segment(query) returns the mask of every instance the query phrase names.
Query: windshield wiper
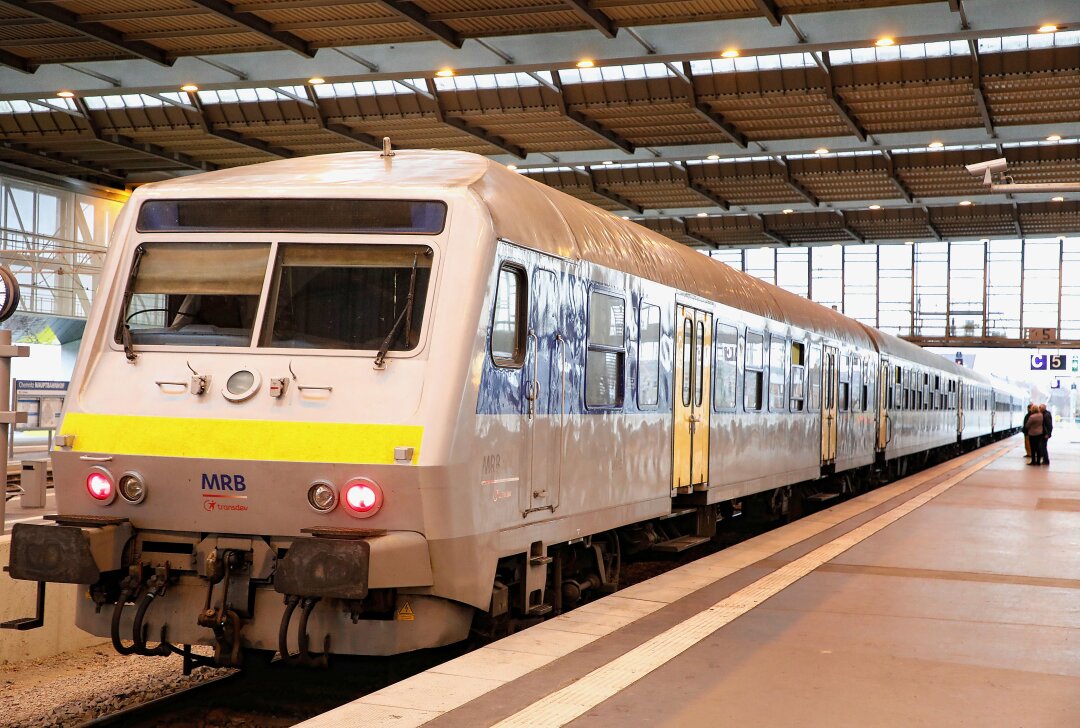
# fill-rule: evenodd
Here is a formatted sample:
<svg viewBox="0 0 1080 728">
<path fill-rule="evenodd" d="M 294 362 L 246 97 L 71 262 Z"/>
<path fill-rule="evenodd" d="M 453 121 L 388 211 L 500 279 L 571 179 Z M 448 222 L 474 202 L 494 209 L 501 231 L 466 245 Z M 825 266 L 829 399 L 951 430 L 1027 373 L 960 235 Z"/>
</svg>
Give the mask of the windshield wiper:
<svg viewBox="0 0 1080 728">
<path fill-rule="evenodd" d="M 136 249 L 133 256 L 132 268 L 128 278 L 127 285 L 122 301 L 121 311 L 126 313 L 134 294 L 134 284 L 145 249 L 141 244 Z M 138 355 L 134 350 L 130 326 L 127 318 L 122 318 L 120 324 L 120 336 L 125 355 L 129 363 L 134 364 Z"/>
<path fill-rule="evenodd" d="M 406 304 L 404 309 L 395 321 L 391 330 L 384 340 L 375 358 L 374 366 L 377 370 L 383 368 L 385 359 L 392 342 L 403 322 L 407 322 L 406 331 L 406 348 L 409 348 L 412 312 L 418 269 L 418 254 L 414 253 L 414 257 L 412 265 Z"/>
</svg>

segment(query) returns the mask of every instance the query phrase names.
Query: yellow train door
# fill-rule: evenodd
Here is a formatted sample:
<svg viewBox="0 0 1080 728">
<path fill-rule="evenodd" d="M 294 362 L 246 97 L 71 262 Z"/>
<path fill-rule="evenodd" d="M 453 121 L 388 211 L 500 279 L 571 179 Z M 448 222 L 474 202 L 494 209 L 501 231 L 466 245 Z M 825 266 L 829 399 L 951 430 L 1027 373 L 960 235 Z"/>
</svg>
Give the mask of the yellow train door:
<svg viewBox="0 0 1080 728">
<path fill-rule="evenodd" d="M 675 377 L 673 419 L 673 490 L 680 492 L 691 492 L 695 486 L 707 487 L 709 475 L 709 435 L 712 376 L 712 314 L 679 304 L 677 308 L 675 332 Z"/>
<path fill-rule="evenodd" d="M 839 379 L 839 365 L 838 350 L 833 347 L 825 346 L 823 351 L 822 384 L 822 404 L 821 413 L 822 417 L 821 464 L 828 464 L 835 463 L 837 451 L 838 416 L 837 394 Z"/>
</svg>

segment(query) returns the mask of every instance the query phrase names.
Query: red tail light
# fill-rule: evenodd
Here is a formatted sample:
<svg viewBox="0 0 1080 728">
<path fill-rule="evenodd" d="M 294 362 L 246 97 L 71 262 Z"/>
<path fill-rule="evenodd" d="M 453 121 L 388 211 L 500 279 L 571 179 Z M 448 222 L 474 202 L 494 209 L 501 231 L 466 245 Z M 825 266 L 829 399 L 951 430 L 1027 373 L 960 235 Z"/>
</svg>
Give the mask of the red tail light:
<svg viewBox="0 0 1080 728">
<path fill-rule="evenodd" d="M 342 501 L 346 511 L 351 515 L 359 517 L 371 516 L 381 508 L 383 500 L 383 495 L 380 487 L 371 480 L 364 478 L 352 480 L 345 485 Z"/>
<path fill-rule="evenodd" d="M 88 474 L 86 478 L 86 484 L 87 490 L 90 496 L 101 504 L 106 504 L 112 501 L 115 496 L 115 488 L 111 477 L 107 472 L 102 469 L 95 469 Z"/>
</svg>

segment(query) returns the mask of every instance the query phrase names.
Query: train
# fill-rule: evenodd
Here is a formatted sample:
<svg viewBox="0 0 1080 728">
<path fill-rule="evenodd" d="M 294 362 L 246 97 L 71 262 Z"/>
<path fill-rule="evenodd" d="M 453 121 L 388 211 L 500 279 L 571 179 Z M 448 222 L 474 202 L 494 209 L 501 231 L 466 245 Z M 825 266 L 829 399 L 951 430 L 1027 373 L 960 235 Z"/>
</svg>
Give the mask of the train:
<svg viewBox="0 0 1080 728">
<path fill-rule="evenodd" d="M 692 249 L 477 155 L 446 151 L 399 150 L 310 156 L 178 178 L 137 187 L 118 219 L 80 349 L 52 456 L 58 513 L 46 524 L 15 524 L 9 569 L 13 579 L 77 584 L 76 625 L 128 654 L 183 655 L 189 664 L 239 665 L 252 653 L 317 666 L 330 654 L 391 655 L 508 631 L 616 589 L 622 557 L 642 549 L 681 550 L 708 540 L 726 517 L 778 517 L 1004 437 L 1020 429 L 1026 393 L 726 266 Z M 192 653 L 193 644 L 213 647 L 213 658 Z"/>
</svg>

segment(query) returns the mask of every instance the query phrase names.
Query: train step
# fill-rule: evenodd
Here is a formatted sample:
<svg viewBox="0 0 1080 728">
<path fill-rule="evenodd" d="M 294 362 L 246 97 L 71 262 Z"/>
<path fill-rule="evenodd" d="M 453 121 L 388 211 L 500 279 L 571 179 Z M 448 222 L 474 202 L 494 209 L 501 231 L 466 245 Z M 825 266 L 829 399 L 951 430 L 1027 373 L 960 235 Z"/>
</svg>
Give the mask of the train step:
<svg viewBox="0 0 1080 728">
<path fill-rule="evenodd" d="M 680 553 L 693 547 L 709 541 L 710 537 L 706 536 L 686 535 L 658 543 L 652 546 L 652 550 L 667 553 Z"/>
<path fill-rule="evenodd" d="M 806 497 L 806 501 L 819 502 L 826 502 L 840 497 L 840 493 L 831 493 L 823 492 L 821 493 L 816 493 Z"/>
</svg>

